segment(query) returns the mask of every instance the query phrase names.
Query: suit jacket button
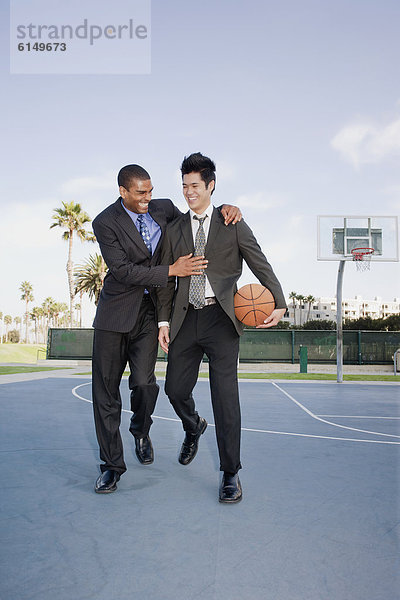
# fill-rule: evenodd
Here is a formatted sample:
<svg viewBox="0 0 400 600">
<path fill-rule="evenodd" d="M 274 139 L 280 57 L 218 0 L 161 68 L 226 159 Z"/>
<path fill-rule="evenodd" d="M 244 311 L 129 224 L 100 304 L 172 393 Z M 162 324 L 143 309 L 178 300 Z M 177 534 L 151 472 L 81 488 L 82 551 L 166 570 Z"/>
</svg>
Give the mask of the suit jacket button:
<svg viewBox="0 0 400 600">
<path fill-rule="evenodd" d="M 183 310 L 186 311 L 188 309 L 185 307 L 183 307 Z"/>
</svg>

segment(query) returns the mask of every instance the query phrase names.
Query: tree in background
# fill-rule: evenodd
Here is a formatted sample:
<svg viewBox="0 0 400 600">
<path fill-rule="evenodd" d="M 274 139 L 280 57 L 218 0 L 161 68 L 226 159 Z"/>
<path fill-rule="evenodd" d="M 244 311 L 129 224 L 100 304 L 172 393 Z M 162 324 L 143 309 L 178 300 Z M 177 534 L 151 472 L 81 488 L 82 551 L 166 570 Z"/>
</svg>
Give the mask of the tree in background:
<svg viewBox="0 0 400 600">
<path fill-rule="evenodd" d="M 39 343 L 38 338 L 38 334 L 40 329 L 41 321 L 42 320 L 44 315 L 44 311 L 42 307 L 34 307 L 31 311 L 30 316 L 34 323 L 35 333 L 35 343 L 37 344 Z"/>
<path fill-rule="evenodd" d="M 20 332 L 16 329 L 14 329 L 9 331 L 9 342 L 15 344 L 19 343 L 20 339 Z"/>
<path fill-rule="evenodd" d="M 85 291 L 91 300 L 94 298 L 96 307 L 99 301 L 100 293 L 104 283 L 104 279 L 107 272 L 107 267 L 102 256 L 97 253 L 94 255 L 90 255 L 88 260 L 86 260 L 84 264 L 78 265 L 75 271 L 75 280 L 76 292 Z"/>
<path fill-rule="evenodd" d="M 289 299 L 292 300 L 293 305 L 294 323 L 294 327 L 296 327 L 296 306 L 297 298 L 298 296 L 296 292 L 292 291 L 289 295 Z"/>
<path fill-rule="evenodd" d="M 25 301 L 25 343 L 28 343 L 29 313 L 28 307 L 29 303 L 34 300 L 33 293 L 33 288 L 31 283 L 27 281 L 23 281 L 20 286 L 19 290 L 22 292 L 21 299 Z"/>
<path fill-rule="evenodd" d="M 316 299 L 313 295 L 309 294 L 309 295 L 305 297 L 305 301 L 308 305 L 308 310 L 307 317 L 306 321 L 309 321 L 310 317 L 311 308 Z"/>
<path fill-rule="evenodd" d="M 400 314 L 394 314 L 396 315 L 391 315 L 383 320 L 383 325 L 386 331 L 399 331 L 400 329 Z"/>
<path fill-rule="evenodd" d="M 44 314 L 45 319 L 44 328 L 44 334 L 46 341 L 47 339 L 47 335 L 48 329 L 50 325 L 51 319 L 53 318 L 54 312 L 55 301 L 52 297 L 48 297 L 43 301 L 42 306 L 42 307 Z"/>
<path fill-rule="evenodd" d="M 302 324 L 302 309 L 305 302 L 305 296 L 301 294 L 297 294 L 297 296 L 296 297 L 299 303 L 299 325 L 301 328 Z"/>
<path fill-rule="evenodd" d="M 21 341 L 21 328 L 22 322 L 21 317 L 17 316 L 15 317 L 14 318 L 14 322 L 16 326 L 17 331 L 19 331 L 19 341 Z"/>
<path fill-rule="evenodd" d="M 57 327 L 61 326 L 66 327 L 68 323 L 69 317 L 68 305 L 66 303 L 62 302 L 60 303 L 56 303 L 57 317 Z"/>
<path fill-rule="evenodd" d="M 85 224 L 91 221 L 89 215 L 83 211 L 79 203 L 69 202 L 71 203 L 62 202 L 62 207 L 54 209 L 52 217 L 53 221 L 49 228 L 59 227 L 66 230 L 61 237 L 69 242 L 68 251 L 68 258 L 66 267 L 68 279 L 70 302 L 70 327 L 73 327 L 73 303 L 75 295 L 75 291 L 73 271 L 72 251 L 73 243 L 73 236 L 75 232 L 77 236 L 81 241 L 89 240 L 93 241 L 93 235 L 84 228 Z"/>
<path fill-rule="evenodd" d="M 356 319 L 345 319 L 343 325 L 343 329 L 348 330 L 356 330 L 389 331 L 400 331 L 400 314 L 392 315 L 386 318 L 380 318 L 374 319 L 368 316 L 366 317 L 360 317 Z"/>
<path fill-rule="evenodd" d="M 3 314 L 0 310 L 1 329 L 0 342 L 1 343 L 3 343 L 3 327 L 4 323 L 3 318 Z"/>
<path fill-rule="evenodd" d="M 8 329 L 9 327 L 12 323 L 12 319 L 11 315 L 5 315 L 4 317 L 4 321 L 6 328 L 6 344 L 8 341 Z"/>
<path fill-rule="evenodd" d="M 83 291 L 81 288 L 79 291 L 79 295 L 80 301 L 75 306 L 75 310 L 79 311 L 79 327 L 82 328 L 82 311 L 83 295 Z M 73 274 L 76 275 L 76 272 Z"/>
<path fill-rule="evenodd" d="M 314 320 L 310 320 L 303 324 L 299 329 L 306 330 L 336 330 L 336 325 L 335 321 L 331 320 L 327 320 L 318 319 Z"/>
</svg>

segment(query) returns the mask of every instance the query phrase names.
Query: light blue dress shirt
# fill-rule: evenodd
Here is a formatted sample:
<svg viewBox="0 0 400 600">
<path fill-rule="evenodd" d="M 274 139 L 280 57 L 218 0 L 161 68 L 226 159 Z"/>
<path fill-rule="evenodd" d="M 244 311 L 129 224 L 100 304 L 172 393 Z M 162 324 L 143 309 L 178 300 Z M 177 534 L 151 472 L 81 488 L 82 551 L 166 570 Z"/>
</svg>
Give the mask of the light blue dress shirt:
<svg viewBox="0 0 400 600">
<path fill-rule="evenodd" d="M 161 237 L 161 228 L 151 216 L 149 213 L 144 213 L 144 220 L 147 226 L 150 233 L 150 241 L 153 254 Z M 122 206 L 132 220 L 140 234 L 140 225 L 137 221 L 139 214 L 131 211 L 125 207 L 125 206 L 121 200 Z"/>
</svg>

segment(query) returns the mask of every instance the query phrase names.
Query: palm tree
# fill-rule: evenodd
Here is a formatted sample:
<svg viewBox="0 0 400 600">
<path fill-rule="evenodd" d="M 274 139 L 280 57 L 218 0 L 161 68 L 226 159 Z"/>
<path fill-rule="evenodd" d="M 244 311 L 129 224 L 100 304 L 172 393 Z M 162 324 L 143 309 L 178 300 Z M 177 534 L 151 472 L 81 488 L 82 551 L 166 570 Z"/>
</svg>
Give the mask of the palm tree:
<svg viewBox="0 0 400 600">
<path fill-rule="evenodd" d="M 12 323 L 12 319 L 11 315 L 5 315 L 4 318 L 4 322 L 6 326 L 6 344 L 8 341 L 8 328 Z"/>
<path fill-rule="evenodd" d="M 52 299 L 49 300 L 51 300 L 49 306 L 49 312 L 53 321 L 52 325 L 55 327 L 59 327 L 60 325 L 60 314 L 68 310 L 68 306 L 64 303 L 56 302 Z"/>
<path fill-rule="evenodd" d="M 19 290 L 22 292 L 21 299 L 25 301 L 25 322 L 26 326 L 25 331 L 25 343 L 28 343 L 28 337 L 29 315 L 28 304 L 34 300 L 33 293 L 33 288 L 30 282 L 26 281 L 23 281 L 20 286 Z"/>
<path fill-rule="evenodd" d="M 296 327 L 296 304 L 297 298 L 298 296 L 296 292 L 292 291 L 289 295 L 289 299 L 291 299 L 293 304 L 294 323 L 294 327 Z"/>
<path fill-rule="evenodd" d="M 19 328 L 19 333 L 20 343 L 21 341 L 21 324 L 22 322 L 21 317 L 17 316 L 15 318 L 14 316 L 14 321 L 17 331 Z"/>
<path fill-rule="evenodd" d="M 305 300 L 308 304 L 308 309 L 307 318 L 307 322 L 310 318 L 310 313 L 312 304 L 315 302 L 316 298 L 312 295 L 311 294 L 307 296 L 306 296 Z"/>
<path fill-rule="evenodd" d="M 89 215 L 83 211 L 80 204 L 72 202 L 68 203 L 62 201 L 62 208 L 54 209 L 54 213 L 51 218 L 55 221 L 51 224 L 50 228 L 59 227 L 66 230 L 62 235 L 63 239 L 69 242 L 68 257 L 66 268 L 67 272 L 69 289 L 70 303 L 70 327 L 72 327 L 73 319 L 73 303 L 75 292 L 73 273 L 72 250 L 74 231 L 81 241 L 88 240 L 93 238 L 93 234 L 89 233 L 84 227 L 85 223 L 91 222 Z"/>
<path fill-rule="evenodd" d="M 45 339 L 47 339 L 47 335 L 50 324 L 50 320 L 51 320 L 54 314 L 54 308 L 56 303 L 52 297 L 47 297 L 43 302 L 41 306 L 43 310 L 44 314 L 46 318 L 45 327 Z"/>
<path fill-rule="evenodd" d="M 79 310 L 79 327 L 82 328 L 82 309 L 83 293 L 83 289 L 81 289 L 80 288 L 79 293 L 80 302 L 75 305 L 75 308 L 78 312 Z"/>
<path fill-rule="evenodd" d="M 75 278 L 76 292 L 83 291 L 88 293 L 90 299 L 94 298 L 96 306 L 98 305 L 101 290 L 103 286 L 105 276 L 107 272 L 107 267 L 102 256 L 97 253 L 94 255 L 90 255 L 88 260 L 84 263 L 78 266 L 75 272 Z"/>
<path fill-rule="evenodd" d="M 60 326 L 60 322 L 61 321 L 61 326 L 66 327 L 69 319 L 67 317 L 68 309 L 68 305 L 65 303 L 58 303 L 58 307 L 60 316 L 60 320 L 57 326 Z"/>
<path fill-rule="evenodd" d="M 38 322 L 40 322 L 40 319 L 44 316 L 44 312 L 42 307 L 34 307 L 31 311 L 30 316 L 33 321 L 34 321 L 35 333 L 35 343 L 38 344 Z"/>
<path fill-rule="evenodd" d="M 302 314 L 302 304 L 304 304 L 305 300 L 305 296 L 301 294 L 297 294 L 297 299 L 299 303 L 300 312 L 299 315 L 299 326 L 303 325 L 302 324 L 302 318 L 301 320 Z"/>
</svg>

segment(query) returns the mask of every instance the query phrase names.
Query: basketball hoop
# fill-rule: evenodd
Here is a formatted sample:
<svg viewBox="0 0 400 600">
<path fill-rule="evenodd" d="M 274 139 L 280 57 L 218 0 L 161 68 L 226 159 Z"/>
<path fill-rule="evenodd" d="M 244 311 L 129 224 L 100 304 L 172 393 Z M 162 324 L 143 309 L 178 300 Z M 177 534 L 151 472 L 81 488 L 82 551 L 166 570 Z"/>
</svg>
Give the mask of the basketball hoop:
<svg viewBox="0 0 400 600">
<path fill-rule="evenodd" d="M 355 248 L 350 251 L 353 256 L 353 260 L 356 264 L 357 270 L 361 272 L 365 271 L 370 270 L 371 258 L 374 253 L 374 249 L 366 247 L 367 248 Z"/>
</svg>

